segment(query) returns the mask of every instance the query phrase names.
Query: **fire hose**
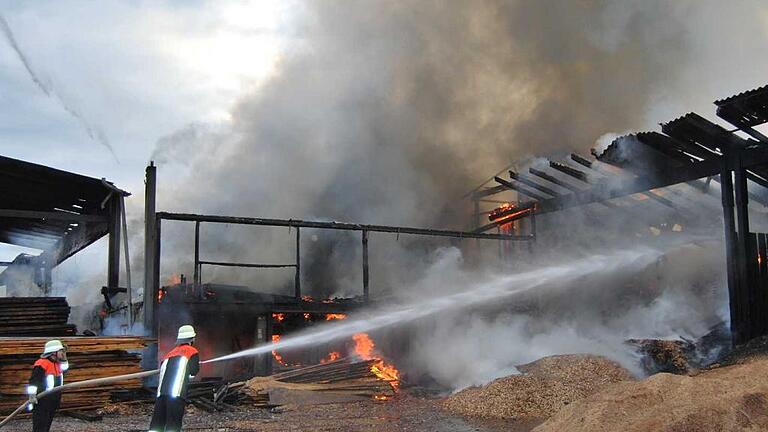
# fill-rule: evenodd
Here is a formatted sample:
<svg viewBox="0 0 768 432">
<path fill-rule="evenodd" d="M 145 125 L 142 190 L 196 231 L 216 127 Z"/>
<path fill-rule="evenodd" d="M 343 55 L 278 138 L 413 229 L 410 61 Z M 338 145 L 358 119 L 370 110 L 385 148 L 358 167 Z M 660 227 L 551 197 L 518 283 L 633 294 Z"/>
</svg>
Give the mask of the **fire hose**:
<svg viewBox="0 0 768 432">
<path fill-rule="evenodd" d="M 98 385 L 134 379 L 138 379 L 151 376 L 159 373 L 159 369 L 147 371 L 123 375 L 99 378 L 75 382 L 52 388 L 37 395 L 38 400 L 39 399 L 55 393 L 71 389 Z M 26 408 L 30 401 L 26 401 L 3 420 L 0 423 L 0 428 L 7 423 Z"/>
</svg>

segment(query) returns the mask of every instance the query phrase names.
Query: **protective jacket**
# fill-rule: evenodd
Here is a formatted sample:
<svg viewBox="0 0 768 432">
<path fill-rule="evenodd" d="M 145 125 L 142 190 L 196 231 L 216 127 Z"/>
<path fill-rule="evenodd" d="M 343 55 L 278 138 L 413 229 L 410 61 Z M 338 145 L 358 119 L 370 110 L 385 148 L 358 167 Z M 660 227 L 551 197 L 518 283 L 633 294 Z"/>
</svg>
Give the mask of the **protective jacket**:
<svg viewBox="0 0 768 432">
<path fill-rule="evenodd" d="M 64 379 L 63 375 L 69 366 L 68 362 L 60 362 L 54 361 L 48 358 L 41 358 L 34 363 L 31 376 L 28 383 L 27 389 L 27 393 L 31 395 L 36 395 L 45 391 L 64 384 Z M 28 409 L 33 410 L 32 421 L 33 419 L 33 432 L 48 432 L 56 412 L 59 407 L 62 395 L 58 392 L 40 399 L 36 405 L 28 405 Z"/>
<path fill-rule="evenodd" d="M 197 349 L 190 345 L 186 344 L 182 344 L 177 346 L 166 355 L 161 363 L 157 397 L 163 396 L 178 397 L 184 398 L 186 396 L 189 379 L 194 376 L 199 372 L 200 366 L 199 353 Z"/>
<path fill-rule="evenodd" d="M 53 361 L 48 358 L 40 358 L 34 363 L 32 373 L 27 388 L 27 394 L 38 394 L 44 391 L 49 390 L 57 386 L 63 385 L 64 381 L 63 373 L 69 368 L 68 362 L 59 362 Z"/>
</svg>

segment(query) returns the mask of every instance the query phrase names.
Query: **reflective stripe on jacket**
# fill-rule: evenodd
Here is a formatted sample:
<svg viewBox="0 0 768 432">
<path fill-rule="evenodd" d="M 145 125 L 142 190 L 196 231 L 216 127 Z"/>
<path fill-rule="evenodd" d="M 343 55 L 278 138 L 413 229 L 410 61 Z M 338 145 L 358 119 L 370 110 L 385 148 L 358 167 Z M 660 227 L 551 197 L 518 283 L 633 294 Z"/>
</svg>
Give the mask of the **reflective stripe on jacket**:
<svg viewBox="0 0 768 432">
<path fill-rule="evenodd" d="M 198 350 L 192 346 L 187 344 L 183 344 L 177 346 L 166 355 L 160 366 L 160 375 L 157 393 L 157 397 L 163 396 L 180 397 L 185 396 L 188 384 L 190 378 L 196 375 L 199 371 L 200 366 Z"/>
<path fill-rule="evenodd" d="M 34 363 L 32 373 L 27 388 L 27 394 L 37 394 L 42 392 L 64 384 L 63 372 L 67 370 L 69 366 L 68 362 L 59 362 L 53 361 L 48 358 L 41 358 Z"/>
</svg>

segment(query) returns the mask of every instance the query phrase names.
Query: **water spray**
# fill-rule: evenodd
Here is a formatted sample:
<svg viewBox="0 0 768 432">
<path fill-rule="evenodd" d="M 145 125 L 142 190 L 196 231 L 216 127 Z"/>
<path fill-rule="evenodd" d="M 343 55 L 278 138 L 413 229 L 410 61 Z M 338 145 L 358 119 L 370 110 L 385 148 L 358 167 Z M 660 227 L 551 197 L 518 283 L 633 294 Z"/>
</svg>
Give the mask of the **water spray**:
<svg viewBox="0 0 768 432">
<path fill-rule="evenodd" d="M 355 334 L 389 327 L 418 320 L 438 313 L 485 304 L 514 296 L 570 278 L 576 278 L 606 270 L 628 267 L 632 265 L 645 266 L 657 259 L 662 253 L 645 249 L 636 251 L 623 251 L 610 255 L 597 255 L 574 261 L 570 263 L 538 269 L 511 275 L 500 276 L 464 291 L 407 305 L 401 305 L 375 311 L 367 316 L 340 321 L 326 325 L 321 329 L 307 331 L 302 334 L 282 339 L 276 343 L 267 344 L 203 361 L 202 364 L 211 363 L 268 353 L 274 350 L 312 346 L 351 336 Z M 75 388 L 99 385 L 131 379 L 143 378 L 157 374 L 160 370 L 152 370 L 133 374 L 102 378 L 71 383 L 41 393 L 38 398 Z M 28 405 L 28 400 L 1 422 L 0 427 L 7 423 Z"/>
</svg>

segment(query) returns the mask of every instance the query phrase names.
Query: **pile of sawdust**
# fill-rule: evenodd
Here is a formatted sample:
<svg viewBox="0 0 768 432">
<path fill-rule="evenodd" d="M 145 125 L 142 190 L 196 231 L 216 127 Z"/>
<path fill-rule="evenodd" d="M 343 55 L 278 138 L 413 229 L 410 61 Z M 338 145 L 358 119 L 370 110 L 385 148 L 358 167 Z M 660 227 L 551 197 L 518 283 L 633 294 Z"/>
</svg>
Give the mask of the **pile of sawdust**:
<svg viewBox="0 0 768 432">
<path fill-rule="evenodd" d="M 474 417 L 508 419 L 539 419 L 549 417 L 567 405 L 592 394 L 608 384 L 634 379 L 629 372 L 616 363 L 602 357 L 589 355 L 561 355 L 544 358 L 532 363 L 517 367 L 523 374 L 501 378 L 485 386 L 466 389 L 447 398 L 443 403 L 444 408 L 456 414 Z"/>
<path fill-rule="evenodd" d="M 684 376 L 661 373 L 639 382 L 625 382 L 610 386 L 591 396 L 565 407 L 533 431 L 540 432 L 553 432 L 557 431 L 584 432 L 616 431 L 629 432 L 654 431 L 678 432 L 717 431 L 747 431 L 768 430 L 768 357 L 760 356 L 740 364 L 709 370 L 694 376 Z"/>
</svg>

